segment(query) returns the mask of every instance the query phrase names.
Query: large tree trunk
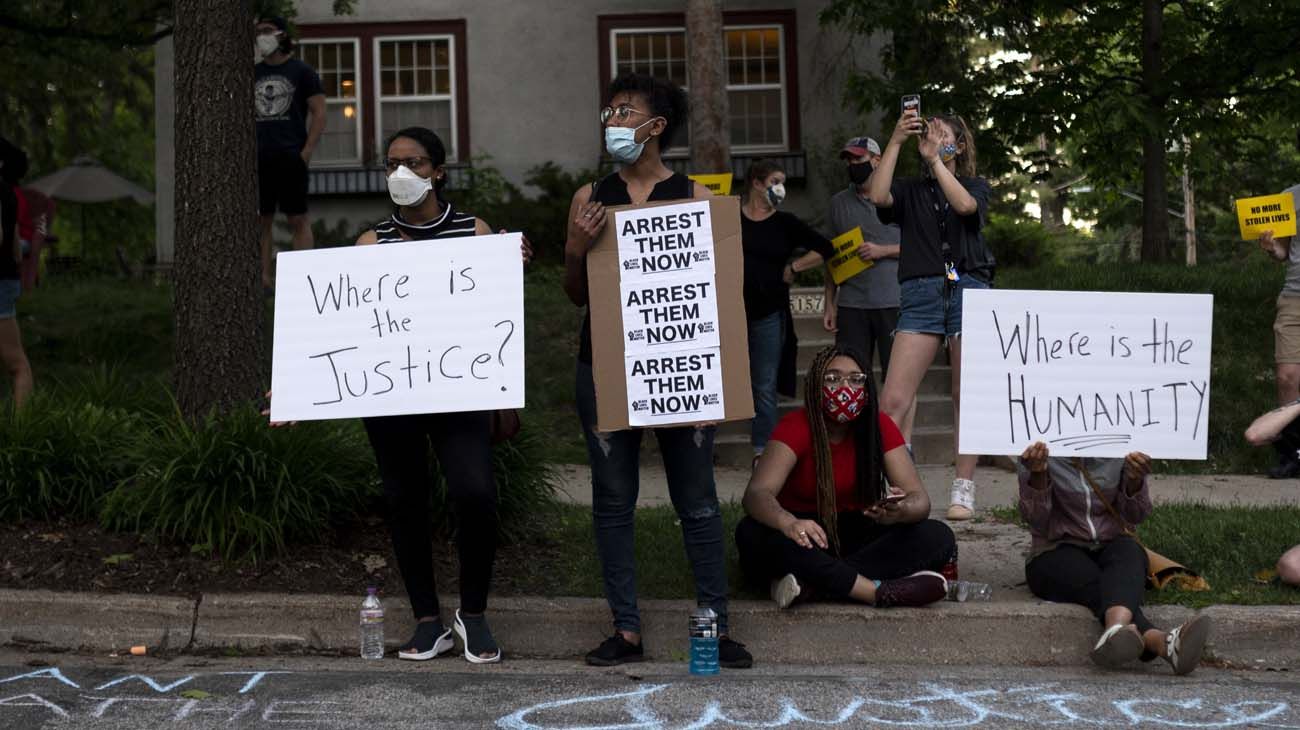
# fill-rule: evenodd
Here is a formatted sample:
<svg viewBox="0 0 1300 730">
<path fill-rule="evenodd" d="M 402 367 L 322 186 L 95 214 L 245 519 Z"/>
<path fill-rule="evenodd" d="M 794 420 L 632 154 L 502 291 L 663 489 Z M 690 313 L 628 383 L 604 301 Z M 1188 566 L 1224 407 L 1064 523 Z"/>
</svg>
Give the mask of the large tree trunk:
<svg viewBox="0 0 1300 730">
<path fill-rule="evenodd" d="M 726 90 L 727 77 L 724 55 L 722 0 L 688 0 L 686 15 L 689 86 L 691 106 L 690 120 L 691 150 L 693 173 L 719 173 L 731 170 L 728 130 L 728 100 Z"/>
<path fill-rule="evenodd" d="M 255 130 L 253 119 L 253 20 L 249 3 L 220 0 L 175 0 L 176 111 L 175 120 L 176 157 L 175 350 L 176 394 L 182 412 L 193 419 L 215 408 L 221 412 L 258 397 L 262 382 L 262 302 L 260 292 L 259 238 L 256 221 Z"/>
<path fill-rule="evenodd" d="M 1167 93 L 1164 84 L 1162 64 L 1163 22 L 1163 0 L 1143 0 L 1142 67 L 1143 102 L 1146 108 L 1146 123 L 1142 135 L 1143 157 L 1143 225 L 1141 260 L 1147 262 L 1168 260 L 1170 253 L 1170 244 L 1167 214 L 1168 196 L 1166 185 L 1166 149 L 1165 145 L 1166 123 L 1165 108 Z"/>
</svg>

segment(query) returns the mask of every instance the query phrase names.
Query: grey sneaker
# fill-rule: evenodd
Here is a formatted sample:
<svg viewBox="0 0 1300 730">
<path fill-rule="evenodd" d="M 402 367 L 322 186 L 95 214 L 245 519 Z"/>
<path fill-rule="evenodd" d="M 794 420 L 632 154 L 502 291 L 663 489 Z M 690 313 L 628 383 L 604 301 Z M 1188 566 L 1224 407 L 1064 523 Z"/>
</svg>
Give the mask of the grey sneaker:
<svg viewBox="0 0 1300 730">
<path fill-rule="evenodd" d="M 1136 631 L 1123 624 L 1116 624 L 1105 630 L 1101 635 L 1089 655 L 1091 660 L 1099 666 L 1112 669 L 1120 667 L 1139 658 L 1144 650 L 1144 643 Z"/>
<path fill-rule="evenodd" d="M 1194 671 L 1199 664 L 1211 627 L 1210 617 L 1198 613 L 1180 626 L 1170 631 L 1166 637 L 1166 659 L 1176 675 L 1185 675 Z"/>
<path fill-rule="evenodd" d="M 802 591 L 801 587 L 794 574 L 787 574 L 781 578 L 771 582 L 770 591 L 771 598 L 777 605 L 778 609 L 786 609 L 799 597 Z"/>
<path fill-rule="evenodd" d="M 975 508 L 975 494 L 976 486 L 973 480 L 958 478 L 952 482 L 950 494 L 950 506 L 947 511 L 946 518 L 952 521 L 960 521 L 972 519 Z"/>
</svg>

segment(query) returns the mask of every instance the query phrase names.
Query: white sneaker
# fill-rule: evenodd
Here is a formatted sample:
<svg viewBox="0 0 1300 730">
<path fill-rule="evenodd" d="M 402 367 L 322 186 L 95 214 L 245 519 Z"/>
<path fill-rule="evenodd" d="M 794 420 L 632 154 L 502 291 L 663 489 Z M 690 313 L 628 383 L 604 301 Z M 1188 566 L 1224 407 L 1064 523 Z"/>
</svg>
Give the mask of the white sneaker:
<svg viewBox="0 0 1300 730">
<path fill-rule="evenodd" d="M 777 580 L 773 580 L 770 587 L 770 594 L 772 599 L 777 605 L 778 609 L 786 609 L 798 598 L 802 591 L 801 587 L 793 574 L 788 574 Z"/>
<path fill-rule="evenodd" d="M 957 521 L 970 520 L 973 516 L 975 505 L 975 483 L 969 479 L 955 478 L 952 484 L 950 494 L 950 506 L 946 514 L 948 520 Z"/>
</svg>

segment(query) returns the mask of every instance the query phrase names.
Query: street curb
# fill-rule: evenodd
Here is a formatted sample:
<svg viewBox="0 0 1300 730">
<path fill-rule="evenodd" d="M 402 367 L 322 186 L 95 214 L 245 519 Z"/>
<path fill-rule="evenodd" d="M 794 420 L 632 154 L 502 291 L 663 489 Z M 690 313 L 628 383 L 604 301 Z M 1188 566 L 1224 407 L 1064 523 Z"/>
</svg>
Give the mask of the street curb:
<svg viewBox="0 0 1300 730">
<path fill-rule="evenodd" d="M 0 589 L 0 644 L 45 650 L 127 651 L 134 646 L 144 645 L 151 651 L 184 649 L 190 644 L 195 618 L 196 600 L 180 597 L 127 594 L 71 593 L 42 590 Z"/>
<path fill-rule="evenodd" d="M 731 636 L 745 643 L 759 662 L 772 664 L 913 663 L 949 665 L 1086 666 L 1088 651 L 1100 630 L 1095 619 L 1082 607 L 1035 601 L 954 604 L 945 602 L 928 608 L 879 610 L 848 604 L 811 604 L 780 612 L 767 601 L 731 602 Z M 357 652 L 359 599 L 348 596 L 264 594 L 207 594 L 197 603 L 185 598 L 0 590 L 0 643 L 50 649 L 119 650 L 142 643 L 156 649 Z M 578 660 L 611 632 L 608 607 L 600 598 L 493 598 L 488 610 L 491 624 L 508 657 Z M 1213 606 L 1203 610 L 1215 623 L 1206 658 L 1232 667 L 1300 670 L 1300 606 Z M 648 660 L 683 661 L 687 652 L 687 621 L 693 602 L 654 600 L 640 602 Z M 393 650 L 411 634 L 414 623 L 405 600 L 385 598 L 387 645 Z M 1179 606 L 1154 606 L 1146 612 L 1159 627 L 1175 627 L 1194 612 Z M 450 619 L 458 602 L 443 599 L 443 616 Z"/>
</svg>

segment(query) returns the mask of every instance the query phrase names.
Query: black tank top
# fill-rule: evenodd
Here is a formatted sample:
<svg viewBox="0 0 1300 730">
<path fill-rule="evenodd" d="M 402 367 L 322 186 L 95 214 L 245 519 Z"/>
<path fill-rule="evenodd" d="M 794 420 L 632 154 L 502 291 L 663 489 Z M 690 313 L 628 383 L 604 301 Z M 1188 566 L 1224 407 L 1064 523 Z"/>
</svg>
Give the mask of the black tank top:
<svg viewBox="0 0 1300 730">
<path fill-rule="evenodd" d="M 437 219 L 421 224 L 412 224 L 404 221 L 396 210 L 389 218 L 374 224 L 373 229 L 376 234 L 378 243 L 401 242 L 407 240 L 428 240 L 453 237 L 472 236 L 476 233 L 476 216 L 453 209 L 451 202 L 443 201 L 443 212 Z"/>
<path fill-rule="evenodd" d="M 599 202 L 605 206 L 630 205 L 632 201 L 628 193 L 626 183 L 616 171 L 593 184 L 591 200 Z M 694 182 L 688 177 L 679 173 L 674 174 L 656 184 L 647 198 L 647 202 L 672 201 L 692 198 L 694 194 Z M 592 364 L 590 304 L 584 316 L 580 337 L 579 363 Z M 584 258 L 583 271 L 584 281 L 586 277 L 586 263 Z M 607 225 L 612 225 L 612 219 L 607 219 Z"/>
</svg>

